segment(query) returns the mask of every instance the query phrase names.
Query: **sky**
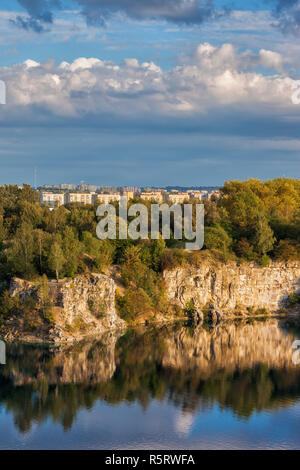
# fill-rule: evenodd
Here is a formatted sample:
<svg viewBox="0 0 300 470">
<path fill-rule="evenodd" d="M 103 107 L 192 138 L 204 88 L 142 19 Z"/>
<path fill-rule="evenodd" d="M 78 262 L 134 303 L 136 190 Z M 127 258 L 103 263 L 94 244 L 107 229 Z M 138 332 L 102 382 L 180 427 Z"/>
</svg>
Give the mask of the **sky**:
<svg viewBox="0 0 300 470">
<path fill-rule="evenodd" d="M 37 168 L 38 184 L 71 183 L 85 182 L 98 185 L 179 186 L 221 185 L 228 179 L 291 177 L 300 178 L 300 0 L 4 0 L 0 1 L 0 80 L 6 84 L 6 104 L 0 104 L 0 184 L 34 183 L 34 168 Z"/>
</svg>

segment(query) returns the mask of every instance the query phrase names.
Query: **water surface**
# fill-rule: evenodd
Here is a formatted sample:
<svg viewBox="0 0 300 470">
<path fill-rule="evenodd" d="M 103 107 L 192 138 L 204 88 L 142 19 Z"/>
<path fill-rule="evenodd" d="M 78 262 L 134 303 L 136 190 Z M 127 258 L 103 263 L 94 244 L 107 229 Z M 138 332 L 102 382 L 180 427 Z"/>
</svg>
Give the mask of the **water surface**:
<svg viewBox="0 0 300 470">
<path fill-rule="evenodd" d="M 279 448 L 300 449 L 300 367 L 292 363 L 292 342 L 300 337 L 300 331 L 295 320 L 265 319 L 260 321 L 245 321 L 226 323 L 213 328 L 176 325 L 128 331 L 124 334 L 107 334 L 95 341 L 56 348 L 17 344 L 7 345 L 7 364 L 0 367 L 0 449 L 228 449 Z"/>
</svg>

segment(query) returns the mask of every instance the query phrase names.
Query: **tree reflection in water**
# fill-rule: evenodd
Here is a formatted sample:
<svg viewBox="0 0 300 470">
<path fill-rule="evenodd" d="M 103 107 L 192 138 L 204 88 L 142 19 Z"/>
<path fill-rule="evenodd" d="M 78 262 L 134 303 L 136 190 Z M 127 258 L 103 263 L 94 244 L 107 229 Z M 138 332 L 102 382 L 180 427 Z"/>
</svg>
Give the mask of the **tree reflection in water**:
<svg viewBox="0 0 300 470">
<path fill-rule="evenodd" d="M 23 433 L 29 431 L 33 423 L 41 423 L 49 417 L 56 423 L 61 423 L 66 431 L 70 429 L 80 409 L 91 409 L 99 399 L 111 405 L 138 402 L 145 410 L 152 400 L 171 402 L 183 411 L 192 412 L 210 407 L 216 402 L 223 408 L 229 408 L 240 417 L 246 419 L 255 411 L 271 410 L 290 405 L 300 397 L 300 368 L 293 365 L 291 345 L 294 339 L 299 337 L 299 329 L 290 321 L 268 319 L 263 321 L 253 321 L 227 322 L 211 330 L 202 326 L 194 328 L 180 324 L 176 325 L 130 330 L 121 336 L 115 333 L 106 334 L 100 340 L 69 346 L 53 347 L 13 344 L 7 346 L 7 365 L 0 367 L 0 405 L 14 414 L 15 427 Z"/>
</svg>

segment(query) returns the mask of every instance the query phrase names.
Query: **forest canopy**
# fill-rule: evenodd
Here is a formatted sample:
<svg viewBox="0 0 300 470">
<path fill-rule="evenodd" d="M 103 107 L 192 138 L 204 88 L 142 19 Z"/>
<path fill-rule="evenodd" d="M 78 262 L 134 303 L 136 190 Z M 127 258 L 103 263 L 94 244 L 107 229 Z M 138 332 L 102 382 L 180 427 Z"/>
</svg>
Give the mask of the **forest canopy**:
<svg viewBox="0 0 300 470">
<path fill-rule="evenodd" d="M 153 283 L 161 270 L 196 258 L 198 253 L 187 253 L 182 248 L 183 244 L 172 238 L 168 240 L 99 240 L 96 235 L 97 218 L 95 205 L 70 204 L 49 210 L 48 206 L 40 204 L 39 194 L 28 185 L 21 187 L 11 185 L 0 187 L 0 278 L 3 283 L 14 276 L 30 279 L 44 275 L 55 278 L 70 277 L 88 271 L 102 271 L 114 264 L 122 266 L 124 283 L 131 289 L 142 288 L 139 281 L 139 285 L 130 278 L 138 271 L 141 279 L 146 279 Z M 290 260 L 300 259 L 300 179 L 279 178 L 263 182 L 254 178 L 247 181 L 227 181 L 221 189 L 221 199 L 204 200 L 205 212 L 205 251 L 224 260 L 232 259 L 257 262 L 266 266 L 271 259 Z M 191 200 L 190 204 L 194 205 L 199 201 Z M 143 201 L 149 205 L 152 201 Z"/>
</svg>

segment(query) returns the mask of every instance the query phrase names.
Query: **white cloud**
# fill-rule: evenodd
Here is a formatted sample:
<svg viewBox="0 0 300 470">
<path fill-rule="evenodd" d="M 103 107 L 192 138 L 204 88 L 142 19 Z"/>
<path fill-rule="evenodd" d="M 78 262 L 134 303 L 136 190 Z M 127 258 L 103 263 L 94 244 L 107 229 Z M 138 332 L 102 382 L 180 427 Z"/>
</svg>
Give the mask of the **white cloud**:
<svg viewBox="0 0 300 470">
<path fill-rule="evenodd" d="M 80 57 L 71 63 L 63 62 L 57 66 L 50 62 L 43 64 L 28 59 L 23 64 L 0 68 L 0 78 L 6 81 L 8 90 L 8 98 L 7 113 L 24 110 L 32 105 L 55 116 L 81 117 L 90 113 L 94 115 L 105 114 L 136 117 L 141 116 L 192 116 L 227 106 L 238 106 L 245 111 L 249 109 L 258 111 L 260 106 L 267 106 L 268 112 L 278 114 L 289 109 L 295 111 L 295 106 L 291 101 L 293 80 L 273 71 L 282 68 L 283 58 L 279 53 L 263 49 L 257 54 L 246 52 L 239 53 L 232 44 L 224 44 L 218 47 L 205 43 L 198 46 L 192 60 L 187 59 L 185 64 L 179 65 L 168 71 L 164 71 L 153 62 L 140 63 L 134 58 L 124 60 L 121 66 L 109 61 L 103 61 L 97 58 Z M 255 70 L 256 65 L 268 68 L 274 73 L 265 75 Z"/>
<path fill-rule="evenodd" d="M 263 67 L 270 68 L 270 69 L 274 68 L 275 70 L 282 71 L 283 69 L 283 59 L 282 55 L 276 52 L 263 49 L 262 48 L 259 52 L 260 62 Z"/>
</svg>

